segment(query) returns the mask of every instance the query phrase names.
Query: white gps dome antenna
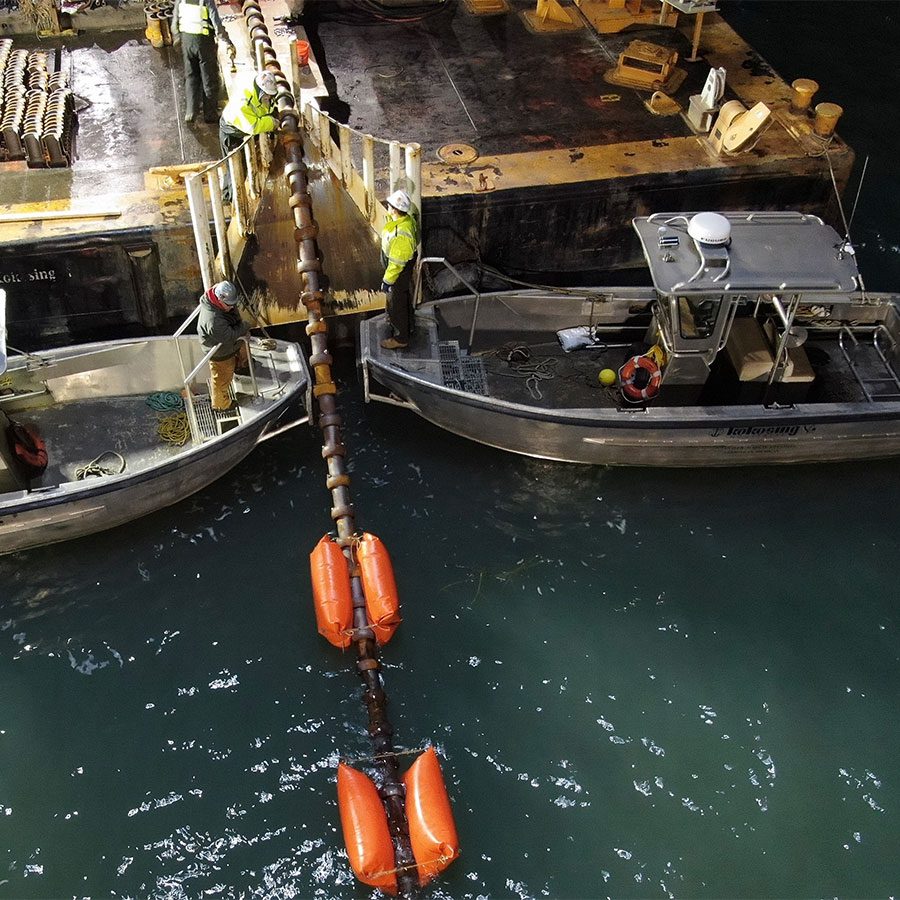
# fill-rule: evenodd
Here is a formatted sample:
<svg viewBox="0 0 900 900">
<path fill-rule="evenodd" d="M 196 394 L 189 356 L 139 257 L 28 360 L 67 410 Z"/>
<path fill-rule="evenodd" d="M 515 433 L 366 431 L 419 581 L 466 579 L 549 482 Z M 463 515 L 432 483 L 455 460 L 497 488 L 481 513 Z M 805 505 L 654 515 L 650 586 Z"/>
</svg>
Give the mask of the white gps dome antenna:
<svg viewBox="0 0 900 900">
<path fill-rule="evenodd" d="M 731 224 L 726 217 L 717 213 L 703 212 L 693 216 L 688 225 L 688 235 L 699 243 L 711 246 L 726 246 L 731 240 Z"/>
</svg>

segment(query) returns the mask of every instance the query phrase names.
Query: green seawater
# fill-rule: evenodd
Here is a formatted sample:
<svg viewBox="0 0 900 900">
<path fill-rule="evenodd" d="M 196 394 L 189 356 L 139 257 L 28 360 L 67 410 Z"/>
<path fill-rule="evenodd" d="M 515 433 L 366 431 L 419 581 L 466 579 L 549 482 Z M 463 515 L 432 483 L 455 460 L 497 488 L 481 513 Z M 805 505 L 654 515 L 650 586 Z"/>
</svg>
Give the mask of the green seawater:
<svg viewBox="0 0 900 900">
<path fill-rule="evenodd" d="M 519 458 L 460 440 L 394 408 L 365 406 L 353 364 L 344 360 L 342 403 L 359 526 L 380 535 L 393 554 L 405 620 L 381 656 L 397 746 L 438 746 L 457 821 L 463 856 L 423 895 L 434 897 L 890 897 L 900 888 L 900 664 L 897 573 L 900 538 L 900 464 L 896 461 L 780 468 L 684 471 L 584 468 Z M 330 523 L 318 434 L 299 429 L 260 447 L 241 466 L 183 504 L 98 536 L 0 559 L 0 897 L 367 897 L 347 865 L 336 805 L 335 763 L 370 753 L 353 654 L 336 651 L 315 633 L 307 555 Z M 871 161 L 853 230 L 870 288 L 900 290 L 896 99 L 885 80 L 900 27 L 900 4 L 725 3 L 730 19 L 786 77 L 816 77 L 822 96 L 846 106 L 841 133 Z"/>
</svg>

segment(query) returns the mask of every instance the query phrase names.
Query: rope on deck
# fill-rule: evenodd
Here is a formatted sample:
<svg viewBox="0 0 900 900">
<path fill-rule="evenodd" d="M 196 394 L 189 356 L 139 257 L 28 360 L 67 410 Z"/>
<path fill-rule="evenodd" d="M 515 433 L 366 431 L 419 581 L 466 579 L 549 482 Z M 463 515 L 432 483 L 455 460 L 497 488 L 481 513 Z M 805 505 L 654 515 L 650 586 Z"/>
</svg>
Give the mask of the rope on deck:
<svg viewBox="0 0 900 900">
<path fill-rule="evenodd" d="M 84 466 L 76 468 L 75 473 L 76 480 L 83 480 L 89 477 L 98 477 L 118 475 L 124 473 L 126 466 L 126 462 L 123 456 L 115 451 L 107 450 L 96 457 L 90 462 Z M 118 468 L 108 465 L 100 465 L 101 461 L 108 456 L 116 457 L 119 462 Z"/>
</svg>

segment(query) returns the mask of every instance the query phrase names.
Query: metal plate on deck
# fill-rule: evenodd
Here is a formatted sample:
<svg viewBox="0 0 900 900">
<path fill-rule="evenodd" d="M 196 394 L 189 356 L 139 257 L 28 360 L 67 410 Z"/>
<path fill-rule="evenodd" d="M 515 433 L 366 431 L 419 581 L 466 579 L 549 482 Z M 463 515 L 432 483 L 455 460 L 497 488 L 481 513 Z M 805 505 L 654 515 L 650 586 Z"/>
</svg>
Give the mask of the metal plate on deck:
<svg viewBox="0 0 900 900">
<path fill-rule="evenodd" d="M 442 385 L 449 388 L 488 397 L 485 372 L 483 361 L 480 357 L 470 357 L 461 353 L 458 341 L 446 341 L 438 343 L 439 359 Z"/>
</svg>

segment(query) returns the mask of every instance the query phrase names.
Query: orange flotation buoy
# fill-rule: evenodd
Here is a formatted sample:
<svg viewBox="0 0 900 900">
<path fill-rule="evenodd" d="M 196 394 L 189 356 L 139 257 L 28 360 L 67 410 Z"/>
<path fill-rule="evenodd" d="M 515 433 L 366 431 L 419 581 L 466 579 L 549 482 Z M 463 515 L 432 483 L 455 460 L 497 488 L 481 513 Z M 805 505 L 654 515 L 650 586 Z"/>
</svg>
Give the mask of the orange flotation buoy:
<svg viewBox="0 0 900 900">
<path fill-rule="evenodd" d="M 351 643 L 350 631 L 353 623 L 352 595 L 348 563 L 340 548 L 327 533 L 318 543 L 310 555 L 310 565 L 315 612 L 318 630 L 331 644 L 345 650 Z"/>
<path fill-rule="evenodd" d="M 435 749 L 431 747 L 419 756 L 402 778 L 406 788 L 406 808 L 412 851 L 416 861 L 421 886 L 425 885 L 451 864 L 460 855 L 459 843 L 451 806 Z"/>
<path fill-rule="evenodd" d="M 368 618 L 379 644 L 385 644 L 390 640 L 401 620 L 399 609 L 399 598 L 392 566 L 386 547 L 378 537 L 368 533 L 364 533 L 357 547 L 357 558 L 360 568 Z"/>
<path fill-rule="evenodd" d="M 357 878 L 363 883 L 393 894 L 397 893 L 396 863 L 385 810 L 374 783 L 364 774 L 343 763 L 339 763 L 337 777 L 338 802 L 344 839 L 350 863 Z"/>
<path fill-rule="evenodd" d="M 653 399 L 659 392 L 662 377 L 660 367 L 654 358 L 648 355 L 631 357 L 619 370 L 619 378 L 623 395 L 629 400 L 636 402 Z"/>
</svg>

